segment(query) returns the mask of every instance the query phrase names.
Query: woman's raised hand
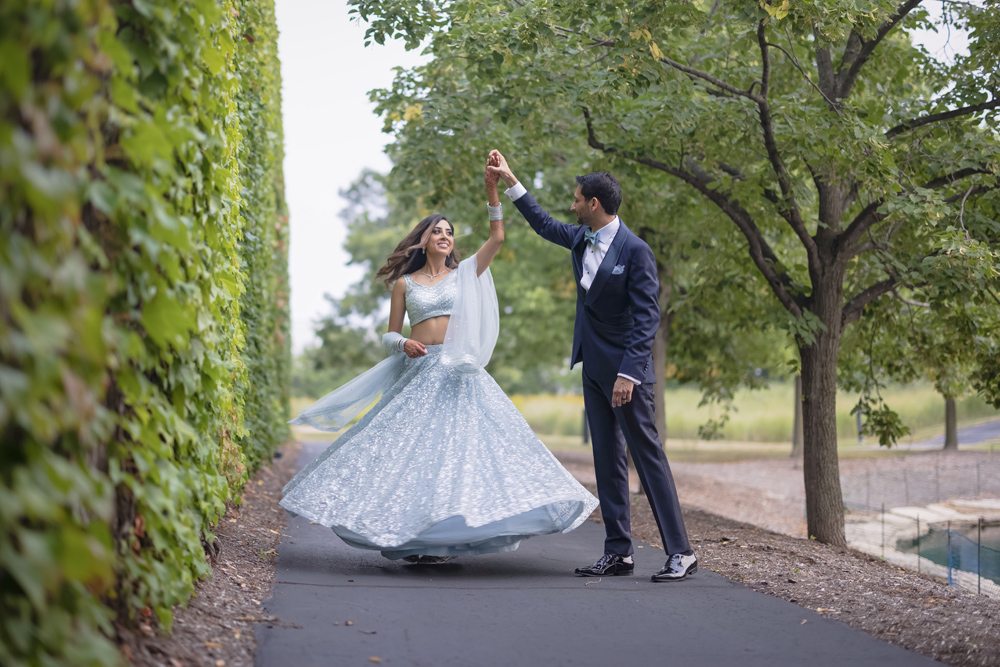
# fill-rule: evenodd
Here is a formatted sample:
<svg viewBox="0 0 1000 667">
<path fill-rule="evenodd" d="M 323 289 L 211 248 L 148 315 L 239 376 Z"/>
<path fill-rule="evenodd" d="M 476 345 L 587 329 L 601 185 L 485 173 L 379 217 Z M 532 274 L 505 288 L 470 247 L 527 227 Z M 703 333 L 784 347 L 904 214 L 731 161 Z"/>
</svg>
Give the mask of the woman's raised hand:
<svg viewBox="0 0 1000 667">
<path fill-rule="evenodd" d="M 500 175 L 497 171 L 486 168 L 484 175 L 484 179 L 488 190 L 495 190 L 497 187 Z M 487 167 L 491 166 L 495 167 L 499 167 L 499 161 L 497 157 L 491 154 L 488 158 Z"/>
</svg>

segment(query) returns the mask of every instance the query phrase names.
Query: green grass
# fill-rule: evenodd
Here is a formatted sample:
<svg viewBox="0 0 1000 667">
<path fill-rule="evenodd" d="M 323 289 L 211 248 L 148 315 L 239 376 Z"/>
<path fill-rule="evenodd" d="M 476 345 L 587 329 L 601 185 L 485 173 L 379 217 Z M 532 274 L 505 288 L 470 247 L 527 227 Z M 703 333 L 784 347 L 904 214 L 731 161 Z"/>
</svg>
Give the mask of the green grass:
<svg viewBox="0 0 1000 667">
<path fill-rule="evenodd" d="M 751 443 L 790 443 L 793 420 L 793 385 L 789 383 L 774 383 L 767 390 L 737 392 L 734 403 L 735 408 L 723 430 L 724 440 Z M 943 430 L 944 401 L 931 385 L 916 384 L 888 389 L 882 393 L 888 405 L 898 412 L 902 420 L 914 433 L 903 442 L 915 442 L 935 436 Z M 583 397 L 542 395 L 538 396 L 512 396 L 512 400 L 537 433 L 567 436 L 582 436 Z M 700 406 L 701 393 L 692 388 L 673 388 L 666 391 L 667 429 L 670 438 L 681 440 L 698 440 L 698 428 L 709 420 L 721 418 L 724 412 L 715 405 Z M 842 445 L 856 444 L 856 421 L 850 412 L 858 397 L 840 392 L 837 401 L 837 429 Z M 958 401 L 957 409 L 960 426 L 994 418 L 1000 418 L 1000 413 L 975 396 Z"/>
<path fill-rule="evenodd" d="M 672 461 L 716 462 L 788 457 L 793 417 L 793 387 L 791 383 L 774 383 L 767 390 L 739 392 L 735 398 L 735 408 L 723 432 L 724 440 L 707 442 L 698 439 L 698 427 L 710 419 L 721 417 L 718 406 L 699 406 L 701 394 L 692 388 L 671 388 L 666 393 L 668 441 L 665 446 Z M 564 451 L 590 451 L 590 446 L 582 443 L 583 397 L 574 395 L 511 395 L 511 400 L 549 449 Z M 882 393 L 886 400 L 913 432 L 902 443 L 917 442 L 934 437 L 943 431 L 944 401 L 931 385 L 915 384 L 890 388 Z M 902 450 L 871 450 L 858 447 L 855 420 L 850 411 L 858 397 L 840 393 L 837 402 L 838 424 L 841 458 L 872 458 L 902 455 Z M 994 410 L 975 396 L 958 401 L 959 425 L 965 425 L 1000 417 L 1000 411 Z M 297 427 L 296 436 L 300 439 L 333 441 L 339 433 L 328 433 Z M 308 398 L 292 398 L 292 414 L 297 414 L 314 401 Z M 866 437 L 865 445 L 874 444 L 873 438 Z"/>
<path fill-rule="evenodd" d="M 671 462 L 722 463 L 766 459 L 787 460 L 790 453 L 790 443 L 754 443 L 727 441 L 723 440 L 710 442 L 693 440 L 680 440 L 668 439 L 665 450 Z M 581 437 L 545 434 L 539 434 L 539 438 L 551 451 L 591 453 L 591 445 L 583 445 Z M 887 458 L 909 455 L 910 451 L 902 449 L 869 449 L 854 447 L 841 447 L 839 454 L 840 459 Z M 988 449 L 990 445 L 983 445 L 982 448 Z"/>
</svg>

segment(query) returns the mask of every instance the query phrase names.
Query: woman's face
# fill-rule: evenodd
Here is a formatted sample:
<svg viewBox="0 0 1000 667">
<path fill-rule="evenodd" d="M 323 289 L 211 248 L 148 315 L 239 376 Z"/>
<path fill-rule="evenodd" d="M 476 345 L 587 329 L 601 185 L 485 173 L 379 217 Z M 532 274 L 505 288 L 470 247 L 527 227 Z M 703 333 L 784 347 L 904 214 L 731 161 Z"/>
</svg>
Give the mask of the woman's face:
<svg viewBox="0 0 1000 667">
<path fill-rule="evenodd" d="M 431 227 L 430 236 L 424 247 L 426 253 L 429 258 L 441 258 L 446 257 L 451 254 L 453 250 L 454 238 L 453 228 L 447 220 L 443 219 L 436 223 Z"/>
</svg>

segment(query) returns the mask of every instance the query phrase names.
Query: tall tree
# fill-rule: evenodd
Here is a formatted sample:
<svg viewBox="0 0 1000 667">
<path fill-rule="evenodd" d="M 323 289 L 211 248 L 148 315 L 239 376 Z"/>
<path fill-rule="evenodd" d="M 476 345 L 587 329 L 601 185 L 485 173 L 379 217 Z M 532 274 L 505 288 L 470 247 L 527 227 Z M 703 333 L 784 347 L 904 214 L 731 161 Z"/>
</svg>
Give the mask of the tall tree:
<svg viewBox="0 0 1000 667">
<path fill-rule="evenodd" d="M 767 286 L 784 311 L 784 322 L 798 349 L 803 387 L 804 470 L 809 534 L 826 543 L 845 544 L 836 434 L 837 360 L 845 330 L 864 315 L 867 306 L 897 288 L 952 281 L 963 271 L 938 271 L 944 265 L 976 266 L 982 286 L 998 284 L 998 253 L 986 240 L 996 222 L 985 213 L 996 199 L 998 159 L 996 124 L 1000 12 L 999 6 L 952 5 L 952 19 L 971 34 L 970 53 L 944 65 L 910 42 L 908 32 L 918 26 L 933 27 L 918 0 L 803 3 L 738 0 L 687 3 L 680 0 L 534 3 L 458 0 L 406 3 L 354 0 L 358 13 L 372 23 L 367 35 L 376 41 L 403 35 L 413 46 L 424 40 L 434 59 L 399 76 L 391 89 L 377 95 L 381 111 L 400 135 L 399 150 L 461 136 L 466 142 L 434 157 L 443 161 L 484 129 L 473 127 L 485 109 L 505 124 L 514 161 L 554 135 L 674 178 L 715 206 L 738 232 L 755 270 L 745 278 Z"/>
</svg>

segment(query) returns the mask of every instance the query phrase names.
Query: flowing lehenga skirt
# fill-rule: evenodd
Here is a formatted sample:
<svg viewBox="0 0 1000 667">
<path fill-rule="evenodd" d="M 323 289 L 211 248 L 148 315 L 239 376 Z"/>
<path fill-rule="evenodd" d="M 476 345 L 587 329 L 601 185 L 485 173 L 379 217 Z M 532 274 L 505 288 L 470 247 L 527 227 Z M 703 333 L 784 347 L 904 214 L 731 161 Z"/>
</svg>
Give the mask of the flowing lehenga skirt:
<svg viewBox="0 0 1000 667">
<path fill-rule="evenodd" d="M 412 555 L 451 556 L 513 551 L 524 538 L 572 530 L 581 524 L 598 505 L 598 500 L 576 481 L 540 441 L 488 372 L 461 373 L 441 362 L 441 346 L 427 346 L 428 355 L 402 362 L 397 377 L 372 409 L 287 484 L 280 504 L 288 511 L 330 528 L 352 547 L 380 550 L 386 558 L 397 559 Z"/>
</svg>

